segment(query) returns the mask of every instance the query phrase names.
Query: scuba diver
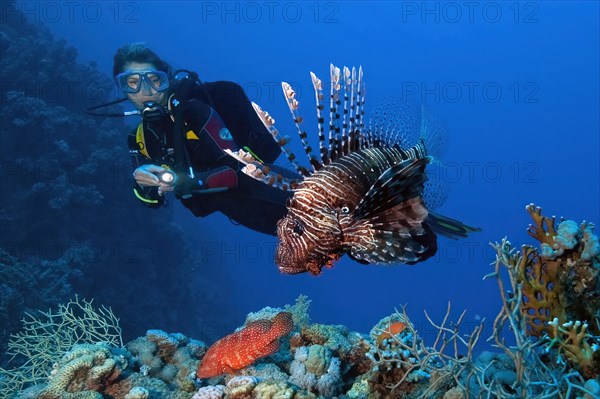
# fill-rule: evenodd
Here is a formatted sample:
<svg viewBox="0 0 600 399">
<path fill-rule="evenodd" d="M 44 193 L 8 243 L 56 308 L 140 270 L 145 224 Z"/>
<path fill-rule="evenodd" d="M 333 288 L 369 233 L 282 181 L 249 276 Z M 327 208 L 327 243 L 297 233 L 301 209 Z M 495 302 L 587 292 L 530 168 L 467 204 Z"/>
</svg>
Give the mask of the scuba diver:
<svg viewBox="0 0 600 399">
<path fill-rule="evenodd" d="M 113 74 L 118 87 L 135 106 L 142 117 L 141 124 L 129 134 L 128 145 L 134 168 L 134 195 L 148 207 L 157 208 L 166 203 L 164 194 L 171 191 L 196 216 L 201 218 L 218 210 L 235 222 L 256 231 L 271 235 L 276 235 L 276 224 L 286 213 L 286 202 L 293 194 L 270 187 L 247 176 L 240 171 L 243 165 L 225 153 L 225 149 L 235 151 L 243 148 L 248 153 L 266 163 L 272 163 L 281 153 L 279 147 L 256 114 L 242 87 L 235 83 L 226 81 L 201 82 L 193 72 L 188 72 L 181 78 L 155 53 L 143 44 L 129 44 L 118 49 L 114 58 Z"/>
</svg>

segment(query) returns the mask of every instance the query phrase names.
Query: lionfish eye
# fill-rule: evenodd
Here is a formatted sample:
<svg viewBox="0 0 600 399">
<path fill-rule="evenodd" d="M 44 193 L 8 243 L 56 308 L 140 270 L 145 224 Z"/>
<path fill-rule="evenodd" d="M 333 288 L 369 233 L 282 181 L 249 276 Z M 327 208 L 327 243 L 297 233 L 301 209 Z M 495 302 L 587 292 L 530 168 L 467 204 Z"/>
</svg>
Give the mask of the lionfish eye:
<svg viewBox="0 0 600 399">
<path fill-rule="evenodd" d="M 303 227 L 301 223 L 299 221 L 295 220 L 294 223 L 292 230 L 294 234 L 299 235 L 297 236 L 302 235 L 303 231 Z"/>
<path fill-rule="evenodd" d="M 350 210 L 348 206 L 344 206 L 341 208 L 341 212 L 345 214 L 348 214 Z"/>
</svg>

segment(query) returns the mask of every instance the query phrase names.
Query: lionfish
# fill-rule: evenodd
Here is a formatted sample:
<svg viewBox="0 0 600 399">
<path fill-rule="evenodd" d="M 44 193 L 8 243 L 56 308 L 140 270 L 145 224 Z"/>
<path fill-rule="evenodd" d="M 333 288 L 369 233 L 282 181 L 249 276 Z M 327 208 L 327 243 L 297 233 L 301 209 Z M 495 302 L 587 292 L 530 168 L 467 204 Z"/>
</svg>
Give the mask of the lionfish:
<svg viewBox="0 0 600 399">
<path fill-rule="evenodd" d="M 427 153 L 426 143 L 427 125 L 421 115 L 421 136 L 416 145 L 409 148 L 401 148 L 402 141 L 390 126 L 364 127 L 364 84 L 362 67 L 342 70 L 330 65 L 331 82 L 329 100 L 329 126 L 326 140 L 324 111 L 325 105 L 322 81 L 311 71 L 311 76 L 315 94 L 319 144 L 319 156 L 315 155 L 301 126 L 303 119 L 298 112 L 299 104 L 295 92 L 287 82 L 282 83 L 283 91 L 310 164 L 310 170 L 297 163 L 294 154 L 286 147 L 289 139 L 280 135 L 271 116 L 253 102 L 254 109 L 299 175 L 299 179 L 285 178 L 247 153 L 230 153 L 246 165 L 242 170 L 248 175 L 265 183 L 283 190 L 293 190 L 293 195 L 287 204 L 288 214 L 277 223 L 278 242 L 275 259 L 280 272 L 291 274 L 308 272 L 314 275 L 320 274 L 323 267 L 330 268 L 344 253 L 362 264 L 390 264 L 395 263 L 414 264 L 428 259 L 437 252 L 436 233 L 453 238 L 466 237 L 468 233 L 479 230 L 453 219 L 429 212 L 423 198 L 424 186 L 427 179 L 425 168 L 433 160 Z"/>
</svg>

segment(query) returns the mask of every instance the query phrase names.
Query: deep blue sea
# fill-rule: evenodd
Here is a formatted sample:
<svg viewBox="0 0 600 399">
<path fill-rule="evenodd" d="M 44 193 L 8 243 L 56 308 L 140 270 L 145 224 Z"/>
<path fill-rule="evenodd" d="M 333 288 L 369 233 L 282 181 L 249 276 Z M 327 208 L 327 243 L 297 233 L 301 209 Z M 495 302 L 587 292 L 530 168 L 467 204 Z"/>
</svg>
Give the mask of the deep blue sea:
<svg viewBox="0 0 600 399">
<path fill-rule="evenodd" d="M 320 276 L 279 274 L 273 258 L 276 239 L 235 225 L 220 214 L 198 219 L 172 198 L 172 223 L 182 229 L 185 242 L 167 246 L 169 251 L 188 248 L 203 269 L 210 270 L 214 283 L 198 270 L 182 278 L 198 287 L 185 302 L 190 309 L 212 306 L 201 293 L 208 285 L 226 299 L 227 311 L 215 312 L 186 335 L 216 339 L 243 324 L 247 313 L 269 306 L 277 307 L 292 303 L 301 293 L 312 299 L 311 318 L 316 322 L 346 325 L 354 331 L 368 332 L 376 322 L 403 305 L 426 339 L 434 334 L 425 319 L 424 310 L 439 321 L 450 301 L 454 318 L 466 309 L 464 328 L 469 328 L 486 318 L 486 332 L 491 333 L 491 324 L 501 305 L 495 281 L 481 278 L 492 271 L 494 253 L 489 244 L 507 237 L 516 246 L 535 243 L 525 230 L 531 221 L 524 207 L 531 202 L 542 207 L 546 214 L 600 224 L 599 3 L 590 1 L 493 1 L 489 2 L 385 1 L 31 1 L 17 3 L 29 21 L 47 26 L 56 39 L 63 39 L 77 49 L 80 64 L 96 63 L 99 71 L 112 77 L 112 59 L 117 48 L 129 42 L 144 42 L 175 67 L 197 71 L 203 81 L 229 80 L 240 83 L 250 98 L 276 118 L 278 128 L 299 143 L 279 82 L 288 81 L 296 88 L 309 132 L 317 135 L 310 70 L 327 82 L 330 62 L 338 66 L 363 66 L 366 83 L 367 113 L 381 99 L 392 97 L 405 101 L 425 104 L 430 114 L 443 121 L 447 129 L 441 178 L 450 188 L 448 200 L 436 211 L 483 229 L 460 241 L 439 238 L 438 255 L 418 265 L 363 266 L 346 257 Z M 162 302 L 157 313 L 148 313 L 145 329 L 158 328 L 174 332 L 190 323 L 164 323 L 170 304 Z M 145 293 L 140 291 L 136 297 L 122 297 L 123 302 L 144 301 Z M 130 203 L 114 203 L 114 207 L 139 207 L 132 194 Z M 146 292 L 173 289 L 159 284 L 145 287 Z M 148 210 L 143 217 L 152 218 L 164 210 Z M 94 282 L 98 293 L 111 281 Z M 161 231 L 155 231 L 156 247 L 161 248 Z M 100 194 L 110 203 L 112 192 L 108 190 Z M 124 303 L 102 303 L 109 306 L 125 307 Z M 138 122 L 134 116 L 129 122 L 134 127 Z M 140 273 L 154 273 L 142 267 Z M 158 267 L 170 268 L 168 261 Z M 124 144 L 128 131 L 123 131 Z"/>
</svg>

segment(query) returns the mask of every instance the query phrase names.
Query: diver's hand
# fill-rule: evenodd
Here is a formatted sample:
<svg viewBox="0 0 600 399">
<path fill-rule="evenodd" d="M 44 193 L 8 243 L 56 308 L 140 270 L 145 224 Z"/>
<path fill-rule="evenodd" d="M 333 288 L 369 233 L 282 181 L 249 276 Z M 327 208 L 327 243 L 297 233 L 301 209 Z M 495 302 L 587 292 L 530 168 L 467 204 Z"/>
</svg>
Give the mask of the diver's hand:
<svg viewBox="0 0 600 399">
<path fill-rule="evenodd" d="M 145 164 L 147 165 L 142 165 L 134 170 L 133 176 L 137 184 L 143 187 L 150 186 L 160 186 L 161 183 L 157 175 L 159 173 L 167 171 L 166 169 L 160 166 L 151 164 Z"/>
<path fill-rule="evenodd" d="M 134 178 L 140 186 L 158 186 L 158 194 L 162 195 L 166 192 L 173 191 L 177 182 L 178 178 L 176 174 L 160 166 L 150 164 L 139 166 L 134 172 Z M 173 180 L 167 181 L 158 177 L 166 173 L 165 172 L 170 174 Z"/>
<path fill-rule="evenodd" d="M 174 179 L 170 182 L 169 183 L 163 182 L 161 181 L 159 185 L 158 192 L 159 195 L 163 195 L 163 193 L 172 191 L 174 190 L 177 179 L 177 175 L 174 175 Z"/>
</svg>

